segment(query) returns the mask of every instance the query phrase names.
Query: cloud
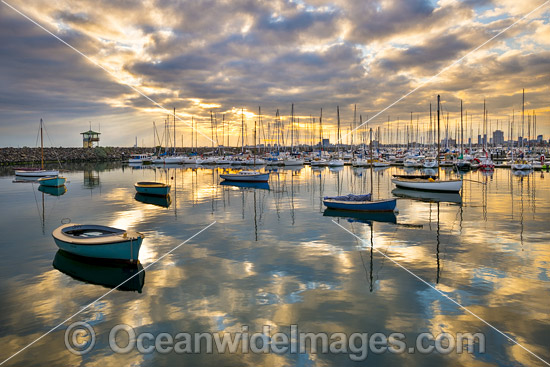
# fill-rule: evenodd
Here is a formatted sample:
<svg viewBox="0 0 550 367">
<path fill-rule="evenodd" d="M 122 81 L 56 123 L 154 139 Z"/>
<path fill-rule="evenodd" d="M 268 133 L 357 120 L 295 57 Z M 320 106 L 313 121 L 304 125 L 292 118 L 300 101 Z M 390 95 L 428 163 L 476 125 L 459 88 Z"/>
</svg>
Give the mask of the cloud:
<svg viewBox="0 0 550 367">
<path fill-rule="evenodd" d="M 286 113 L 292 102 L 304 115 L 317 114 L 321 107 L 332 112 L 340 104 L 344 118 L 348 118 L 353 105 L 358 104 L 361 115 L 373 115 L 513 22 L 520 11 L 511 3 L 456 1 L 447 2 L 391 0 L 379 1 L 324 1 L 292 2 L 280 1 L 178 2 L 159 0 L 143 3 L 78 0 L 78 4 L 41 1 L 35 3 L 13 2 L 16 6 L 111 71 L 113 75 L 107 74 L 5 6 L 1 10 L 0 81 L 0 126 L 9 126 L 10 134 L 47 113 L 56 121 L 70 123 L 120 116 L 116 121 L 129 121 L 128 130 L 148 132 L 150 123 L 165 116 L 152 103 L 131 90 L 128 86 L 137 87 L 168 108 L 176 107 L 183 116 L 195 116 L 203 128 L 209 128 L 209 105 L 216 105 L 218 114 L 226 113 L 228 119 L 240 119 L 232 113 L 243 108 L 254 112 L 260 104 L 270 119 L 278 108 Z M 546 68 L 548 10 L 543 10 L 530 22 L 523 22 L 410 96 L 372 122 L 378 124 L 413 112 L 426 115 L 429 103 L 437 93 L 445 94 L 448 101 L 508 98 L 522 88 L 530 90 L 533 105 L 540 113 L 540 124 L 550 131 L 547 120 L 550 116 L 539 93 L 543 93 Z M 58 132 L 62 144 L 73 144 L 75 130 L 61 128 Z M 132 144 L 134 137 L 122 135 L 119 145 Z M 327 111 L 326 127 L 335 122 L 335 113 Z M 7 145 L 18 140 L 2 138 L 0 145 Z M 508 114 L 504 106 L 493 113 Z M 24 136 L 25 130 L 19 130 L 18 137 Z"/>
</svg>

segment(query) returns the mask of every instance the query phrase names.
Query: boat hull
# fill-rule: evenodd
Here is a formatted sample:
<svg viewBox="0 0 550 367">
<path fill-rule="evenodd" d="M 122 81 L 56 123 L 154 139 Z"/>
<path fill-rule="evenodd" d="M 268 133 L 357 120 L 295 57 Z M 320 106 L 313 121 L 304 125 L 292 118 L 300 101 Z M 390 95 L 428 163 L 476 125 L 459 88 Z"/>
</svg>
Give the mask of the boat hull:
<svg viewBox="0 0 550 367">
<path fill-rule="evenodd" d="M 325 206 L 330 209 L 351 211 L 370 212 L 391 212 L 395 210 L 396 204 L 396 199 L 391 199 L 371 201 L 360 201 L 356 202 L 350 201 L 344 201 L 328 199 L 329 200 L 322 200 Z"/>
<path fill-rule="evenodd" d="M 57 177 L 46 177 L 38 179 L 38 181 L 42 186 L 53 187 L 60 187 L 65 185 L 66 179 L 67 178 L 59 176 Z"/>
<path fill-rule="evenodd" d="M 162 197 L 168 196 L 170 192 L 171 186 L 166 184 L 151 182 L 139 182 L 135 184 L 136 192 L 140 194 L 158 196 L 164 196 Z"/>
<path fill-rule="evenodd" d="M 16 176 L 25 177 L 42 177 L 53 176 L 57 176 L 59 175 L 59 171 L 55 170 L 16 170 L 15 173 Z"/>
<path fill-rule="evenodd" d="M 434 181 L 419 179 L 412 180 L 402 179 L 392 179 L 392 181 L 397 187 L 402 188 L 408 189 L 428 191 L 447 192 L 459 192 L 462 187 L 462 180 L 456 180 L 442 181 L 432 180 Z"/>
<path fill-rule="evenodd" d="M 254 175 L 250 175 L 228 174 L 221 174 L 220 177 L 221 178 L 228 181 L 243 182 L 268 182 L 269 178 L 269 173 L 259 173 L 261 174 Z"/>
<path fill-rule="evenodd" d="M 52 235 L 56 244 L 59 249 L 74 255 L 90 258 L 135 262 L 138 260 L 139 252 L 144 236 L 137 232 L 120 231 L 120 233 L 98 237 L 81 238 L 67 235 L 63 230 L 70 229 L 76 229 L 93 227 L 104 228 L 110 228 L 103 226 L 98 226 L 71 224 L 66 224 L 59 227 L 53 231 Z"/>
</svg>

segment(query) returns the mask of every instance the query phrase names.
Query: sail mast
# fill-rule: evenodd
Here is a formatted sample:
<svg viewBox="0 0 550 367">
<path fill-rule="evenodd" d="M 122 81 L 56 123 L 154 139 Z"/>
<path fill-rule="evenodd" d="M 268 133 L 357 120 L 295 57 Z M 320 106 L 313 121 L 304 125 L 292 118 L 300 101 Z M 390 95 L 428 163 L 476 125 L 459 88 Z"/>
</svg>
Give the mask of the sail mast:
<svg viewBox="0 0 550 367">
<path fill-rule="evenodd" d="M 438 93 L 437 98 L 437 153 L 436 151 L 437 157 L 437 178 L 439 178 L 439 151 L 441 142 L 440 141 L 440 131 L 439 131 L 441 127 L 440 127 L 439 108 L 439 102 L 440 98 Z"/>
<path fill-rule="evenodd" d="M 44 167 L 44 159 L 43 142 L 43 122 L 41 117 L 40 122 L 40 128 L 41 146 L 41 168 L 43 171 Z"/>
<path fill-rule="evenodd" d="M 373 144 L 372 137 L 372 128 L 370 128 L 370 171 L 370 176 L 371 196 L 371 200 L 374 200 L 373 195 L 373 161 L 372 159 L 373 155 L 373 151 L 372 142 Z"/>
</svg>

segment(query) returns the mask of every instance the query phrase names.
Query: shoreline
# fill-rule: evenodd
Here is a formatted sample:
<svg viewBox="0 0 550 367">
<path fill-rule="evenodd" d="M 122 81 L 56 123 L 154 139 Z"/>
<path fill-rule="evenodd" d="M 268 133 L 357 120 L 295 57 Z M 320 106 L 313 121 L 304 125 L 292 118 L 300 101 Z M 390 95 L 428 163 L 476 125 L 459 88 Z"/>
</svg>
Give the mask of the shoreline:
<svg viewBox="0 0 550 367">
<path fill-rule="evenodd" d="M 151 152 L 153 148 L 115 147 L 74 148 L 54 147 L 44 148 L 44 163 L 71 162 L 96 162 L 119 161 L 126 159 L 132 154 Z M 0 148 L 0 166 L 40 164 L 41 158 L 41 148 L 21 147 L 23 148 Z"/>
</svg>

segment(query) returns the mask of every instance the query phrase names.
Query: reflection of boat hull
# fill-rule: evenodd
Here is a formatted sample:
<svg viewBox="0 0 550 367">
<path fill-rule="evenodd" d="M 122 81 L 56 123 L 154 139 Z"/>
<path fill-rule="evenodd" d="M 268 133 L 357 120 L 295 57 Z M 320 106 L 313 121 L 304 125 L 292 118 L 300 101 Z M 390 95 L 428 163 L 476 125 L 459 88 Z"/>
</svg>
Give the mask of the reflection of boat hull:
<svg viewBox="0 0 550 367">
<path fill-rule="evenodd" d="M 128 231 L 110 227 L 98 225 L 83 225 L 70 223 L 62 225 L 54 230 L 52 234 L 56 244 L 60 249 L 75 255 L 93 258 L 136 262 L 138 259 L 139 251 L 144 235 L 138 232 Z"/>
<path fill-rule="evenodd" d="M 140 263 L 134 264 L 106 263 L 104 262 L 90 261 L 90 259 L 81 257 L 59 250 L 56 254 L 53 263 L 53 267 L 63 273 L 77 280 L 110 288 L 114 288 L 118 286 L 117 290 L 141 292 L 144 285 L 145 275 L 145 271 L 142 271 L 143 267 Z"/>
<path fill-rule="evenodd" d="M 136 191 L 141 194 L 160 196 L 166 196 L 169 194 L 171 186 L 162 183 L 154 182 L 136 182 L 135 187 Z"/>
<path fill-rule="evenodd" d="M 228 181 L 241 182 L 268 182 L 269 178 L 269 173 L 258 173 L 256 174 L 221 174 L 220 177 L 221 178 Z"/>
<path fill-rule="evenodd" d="M 430 191 L 443 192 L 459 192 L 462 187 L 462 180 L 447 180 L 443 181 L 426 179 L 409 179 L 395 178 L 391 180 L 397 187 L 407 189 Z"/>
<path fill-rule="evenodd" d="M 230 186 L 242 188 L 252 188 L 257 189 L 270 190 L 270 187 L 268 182 L 249 182 L 227 181 L 222 181 L 219 185 L 226 186 Z"/>
<path fill-rule="evenodd" d="M 392 191 L 392 194 L 398 197 L 414 199 L 422 201 L 433 202 L 442 202 L 461 203 L 462 199 L 459 193 L 434 192 L 413 190 L 397 188 Z"/>
<path fill-rule="evenodd" d="M 325 216 L 351 218 L 358 222 L 368 223 L 374 221 L 376 222 L 397 223 L 397 219 L 394 212 L 357 212 L 342 210 L 330 209 L 326 209 L 322 215 Z"/>
<path fill-rule="evenodd" d="M 41 186 L 54 187 L 59 187 L 65 185 L 66 179 L 65 177 L 58 176 L 56 177 L 47 177 L 39 178 L 38 181 L 39 182 Z"/>
<path fill-rule="evenodd" d="M 151 195 L 136 193 L 135 196 L 135 200 L 146 204 L 150 204 L 162 207 L 167 208 L 171 205 L 171 199 L 170 195 L 163 196 Z"/>
<path fill-rule="evenodd" d="M 66 186 L 52 187 L 40 185 L 38 188 L 38 190 L 44 193 L 55 196 L 60 196 L 64 194 L 67 190 Z"/>
<path fill-rule="evenodd" d="M 391 199 L 371 201 L 346 201 L 340 200 L 326 199 L 322 201 L 327 208 L 331 209 L 351 211 L 370 212 L 390 212 L 394 210 L 396 206 L 396 199 Z"/>
</svg>

